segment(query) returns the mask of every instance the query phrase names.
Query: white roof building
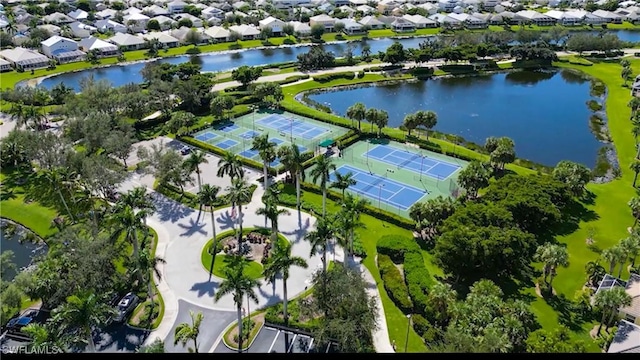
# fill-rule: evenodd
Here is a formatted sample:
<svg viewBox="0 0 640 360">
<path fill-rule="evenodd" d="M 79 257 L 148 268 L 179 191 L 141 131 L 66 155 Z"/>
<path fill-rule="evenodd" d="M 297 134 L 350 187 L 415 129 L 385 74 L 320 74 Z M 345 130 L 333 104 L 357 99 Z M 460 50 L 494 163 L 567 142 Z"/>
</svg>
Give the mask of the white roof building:
<svg viewBox="0 0 640 360">
<path fill-rule="evenodd" d="M 157 39 L 161 44 L 169 46 L 169 47 L 173 46 L 177 46 L 180 41 L 180 40 L 166 33 L 162 32 L 148 32 L 150 33 L 140 35 L 144 40 L 148 41 L 150 40 Z"/>
<path fill-rule="evenodd" d="M 97 51 L 101 53 L 114 53 L 118 51 L 118 47 L 115 45 L 98 38 L 92 37 L 87 38 L 83 39 L 79 42 L 79 47 L 86 52 L 93 51 Z"/>
<path fill-rule="evenodd" d="M 114 17 L 117 13 L 117 11 L 112 9 L 106 9 L 95 13 L 95 18 L 98 19 L 106 19 Z"/>
<path fill-rule="evenodd" d="M 166 9 L 157 5 L 153 4 L 153 5 L 145 7 L 142 9 L 142 13 L 152 16 L 167 15 L 171 13 Z"/>
<path fill-rule="evenodd" d="M 8 49 L 0 51 L 0 57 L 6 60 L 12 64 L 17 68 L 26 69 L 33 69 L 45 67 L 49 66 L 49 59 L 44 55 L 32 50 L 20 47 L 17 47 L 12 49 Z"/>
<path fill-rule="evenodd" d="M 249 25 L 241 24 L 243 25 L 236 25 L 229 27 L 229 31 L 233 31 L 239 34 L 244 38 L 245 37 L 253 37 L 257 36 L 261 33 L 260 32 L 256 27 Z"/>
<path fill-rule="evenodd" d="M 218 41 L 226 41 L 229 37 L 230 35 L 230 31 L 222 27 L 218 26 L 214 26 L 208 28 L 204 30 L 204 33 L 212 39 Z"/>
<path fill-rule="evenodd" d="M 278 19 L 271 16 L 259 21 L 259 27 L 260 29 L 269 28 L 275 33 L 281 33 L 285 24 L 286 23 Z"/>
<path fill-rule="evenodd" d="M 112 37 L 108 39 L 108 41 L 118 46 L 122 46 L 130 48 L 141 47 L 146 42 L 141 38 L 130 34 L 122 33 L 118 33 Z"/>
</svg>

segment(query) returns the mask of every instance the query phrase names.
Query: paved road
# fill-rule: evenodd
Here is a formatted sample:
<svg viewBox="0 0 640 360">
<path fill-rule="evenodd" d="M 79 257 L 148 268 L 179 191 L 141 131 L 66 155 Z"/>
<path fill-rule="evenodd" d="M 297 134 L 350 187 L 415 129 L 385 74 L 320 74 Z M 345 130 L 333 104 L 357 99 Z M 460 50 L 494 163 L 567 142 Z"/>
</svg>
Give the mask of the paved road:
<svg viewBox="0 0 640 360">
<path fill-rule="evenodd" d="M 150 333 L 148 330 L 136 329 L 130 327 L 126 325 L 117 324 L 113 324 L 108 327 L 101 330 L 94 338 L 97 352 L 103 352 L 107 353 L 118 352 L 133 352 L 146 341 Z"/>
<path fill-rule="evenodd" d="M 222 334 L 225 328 L 236 319 L 236 311 L 221 311 L 204 308 L 180 299 L 178 302 L 178 315 L 168 335 L 165 339 L 165 348 L 166 352 L 173 353 L 188 352 L 188 348 L 193 347 L 193 343 L 189 342 L 185 347 L 180 344 L 174 345 L 174 340 L 175 328 L 182 323 L 186 323 L 191 324 L 190 310 L 196 313 L 201 312 L 204 316 L 198 339 L 198 351 L 202 353 L 209 352 Z"/>
</svg>

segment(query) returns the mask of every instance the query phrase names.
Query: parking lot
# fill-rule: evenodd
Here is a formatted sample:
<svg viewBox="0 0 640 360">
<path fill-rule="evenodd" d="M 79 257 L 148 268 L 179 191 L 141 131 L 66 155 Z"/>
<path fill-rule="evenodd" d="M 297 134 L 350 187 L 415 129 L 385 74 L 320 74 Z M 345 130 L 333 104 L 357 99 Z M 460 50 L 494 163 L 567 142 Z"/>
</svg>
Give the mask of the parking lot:
<svg viewBox="0 0 640 360">
<path fill-rule="evenodd" d="M 290 330 L 280 329 L 266 325 L 262 327 L 249 348 L 246 352 L 251 353 L 336 353 L 337 351 L 335 344 L 331 344 L 322 346 L 318 345 L 310 335 Z M 219 353 L 231 353 L 237 351 L 229 349 L 223 342 L 220 342 L 214 352 Z"/>
<path fill-rule="evenodd" d="M 220 157 L 206 152 L 207 163 L 200 165 L 201 177 L 202 184 L 208 184 L 218 186 L 221 190 L 219 194 L 223 194 L 226 187 L 230 186 L 231 182 L 230 177 L 226 175 L 221 178 L 217 176 L 218 164 Z M 141 161 L 137 156 L 137 149 L 142 146 L 151 150 L 152 145 L 168 147 L 177 150 L 180 154 L 180 149 L 186 146 L 184 143 L 167 137 L 159 137 L 152 140 L 139 142 L 134 145 L 127 161 L 127 166 L 134 166 Z M 136 172 L 132 179 L 138 183 L 147 186 L 149 189 L 153 187 L 154 180 L 153 176 L 139 172 Z M 198 189 L 197 176 L 194 171 L 191 177 L 193 182 L 185 185 L 185 191 L 193 193 L 197 193 Z M 254 179 L 259 178 L 263 174 L 259 171 L 245 167 L 244 166 L 245 178 L 250 179 Z M 183 158 L 189 157 L 187 153 Z"/>
</svg>

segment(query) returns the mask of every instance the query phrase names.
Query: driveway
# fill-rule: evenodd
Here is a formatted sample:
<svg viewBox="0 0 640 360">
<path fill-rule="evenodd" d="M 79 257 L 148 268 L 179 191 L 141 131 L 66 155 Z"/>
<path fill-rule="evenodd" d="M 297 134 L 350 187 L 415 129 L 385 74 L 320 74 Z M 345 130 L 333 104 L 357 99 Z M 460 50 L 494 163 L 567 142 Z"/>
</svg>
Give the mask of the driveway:
<svg viewBox="0 0 640 360">
<path fill-rule="evenodd" d="M 174 345 L 174 340 L 175 328 L 182 323 L 186 323 L 191 324 L 190 310 L 196 313 L 200 312 L 204 315 L 198 339 L 198 351 L 202 353 L 209 352 L 215 343 L 222 334 L 225 328 L 236 319 L 236 312 L 232 311 L 221 311 L 204 308 L 181 299 L 178 302 L 178 315 L 168 335 L 165 339 L 165 351 L 169 353 L 181 353 L 188 352 L 188 348 L 193 346 L 193 342 L 189 342 L 185 347 L 180 344 Z"/>
</svg>

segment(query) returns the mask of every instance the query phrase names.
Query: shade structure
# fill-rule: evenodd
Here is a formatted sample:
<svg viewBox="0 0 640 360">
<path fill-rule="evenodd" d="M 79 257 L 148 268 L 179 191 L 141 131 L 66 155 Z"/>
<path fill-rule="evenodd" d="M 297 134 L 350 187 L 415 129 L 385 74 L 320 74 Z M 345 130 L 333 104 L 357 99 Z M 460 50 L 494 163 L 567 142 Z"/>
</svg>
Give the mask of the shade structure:
<svg viewBox="0 0 640 360">
<path fill-rule="evenodd" d="M 319 146 L 322 147 L 328 147 L 334 144 L 336 142 L 332 139 L 328 139 L 319 143 Z"/>
</svg>

